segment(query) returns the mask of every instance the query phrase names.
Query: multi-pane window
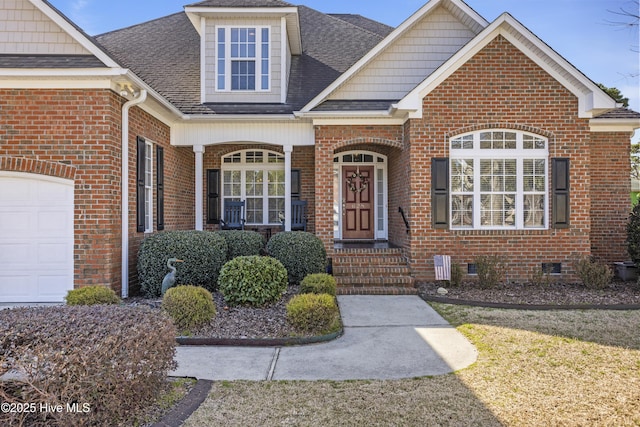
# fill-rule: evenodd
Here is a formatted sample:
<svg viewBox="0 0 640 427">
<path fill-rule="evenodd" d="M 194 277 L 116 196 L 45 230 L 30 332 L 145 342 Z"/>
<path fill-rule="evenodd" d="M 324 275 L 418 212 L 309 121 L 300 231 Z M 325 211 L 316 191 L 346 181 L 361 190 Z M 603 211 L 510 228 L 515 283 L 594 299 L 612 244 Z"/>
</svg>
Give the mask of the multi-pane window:
<svg viewBox="0 0 640 427">
<path fill-rule="evenodd" d="M 496 130 L 477 132 L 456 137 L 450 140 L 451 228 L 487 229 L 505 229 L 545 228 L 549 225 L 547 216 L 548 208 L 548 149 L 546 139 L 535 135 L 511 131 Z"/>
<path fill-rule="evenodd" d="M 222 160 L 223 200 L 245 201 L 245 215 L 246 223 L 256 225 L 280 224 L 280 217 L 284 214 L 285 184 L 284 157 L 282 154 L 270 152 L 265 150 L 247 150 L 226 155 Z"/>
<path fill-rule="evenodd" d="M 145 142 L 145 156 L 144 160 L 145 164 L 144 182 L 145 188 L 144 193 L 145 215 L 145 232 L 153 232 L 153 145 L 149 142 Z"/>
<path fill-rule="evenodd" d="M 217 27 L 217 52 L 216 71 L 217 79 L 216 88 L 220 91 L 266 91 L 270 89 L 270 31 L 268 27 Z"/>
</svg>

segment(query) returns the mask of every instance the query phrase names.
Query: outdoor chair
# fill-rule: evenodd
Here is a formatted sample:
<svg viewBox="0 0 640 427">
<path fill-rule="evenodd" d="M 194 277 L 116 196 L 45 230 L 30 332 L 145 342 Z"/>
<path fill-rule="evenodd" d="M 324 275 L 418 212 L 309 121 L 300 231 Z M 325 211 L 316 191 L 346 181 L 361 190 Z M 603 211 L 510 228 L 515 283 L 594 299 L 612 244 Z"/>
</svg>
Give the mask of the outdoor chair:
<svg viewBox="0 0 640 427">
<path fill-rule="evenodd" d="M 306 231 L 307 218 L 306 217 L 306 210 L 307 202 L 299 200 L 291 200 L 291 231 Z M 284 229 L 284 216 L 281 220 L 283 229 Z"/>
<path fill-rule="evenodd" d="M 220 221 L 220 228 L 224 230 L 244 230 L 245 221 L 244 214 L 245 201 L 225 201 L 224 204 L 223 218 Z"/>
</svg>

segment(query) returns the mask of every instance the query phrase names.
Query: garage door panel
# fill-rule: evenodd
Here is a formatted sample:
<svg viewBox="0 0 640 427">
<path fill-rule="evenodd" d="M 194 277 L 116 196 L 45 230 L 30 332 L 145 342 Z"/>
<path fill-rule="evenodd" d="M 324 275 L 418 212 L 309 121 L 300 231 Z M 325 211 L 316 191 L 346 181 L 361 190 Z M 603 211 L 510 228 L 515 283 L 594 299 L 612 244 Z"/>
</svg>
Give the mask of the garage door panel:
<svg viewBox="0 0 640 427">
<path fill-rule="evenodd" d="M 73 288 L 74 276 L 73 252 L 74 244 L 74 186 L 72 181 L 47 177 L 39 175 L 0 171 L 0 302 L 63 302 L 67 291 Z"/>
<path fill-rule="evenodd" d="M 6 243 L 0 244 L 0 264 L 14 267 L 19 264 L 28 264 L 32 263 L 34 256 L 32 249 L 33 245 L 28 243 L 20 242 L 15 242 L 13 243 L 10 242 Z"/>
<path fill-rule="evenodd" d="M 6 272 L 0 272 L 0 293 L 3 302 L 24 302 L 25 298 L 29 298 L 36 294 L 37 288 L 34 275 L 18 271 L 8 271 Z"/>
<path fill-rule="evenodd" d="M 0 232 L 7 237 L 16 236 L 24 236 L 25 233 L 31 233 L 33 229 L 32 222 L 33 224 L 33 214 L 27 210 L 8 210 L 7 208 L 0 210 Z"/>
<path fill-rule="evenodd" d="M 39 264 L 53 264 L 52 267 L 57 266 L 58 268 L 62 268 L 66 267 L 70 259 L 72 259 L 72 254 L 70 254 L 68 245 L 56 243 L 40 243 L 36 245 L 37 249 L 37 259 Z"/>
<path fill-rule="evenodd" d="M 40 301 L 53 301 L 51 300 L 62 301 L 65 296 L 66 296 L 68 289 L 67 285 L 72 278 L 68 275 L 63 273 L 58 274 L 41 274 L 37 276 L 37 285 Z"/>
</svg>

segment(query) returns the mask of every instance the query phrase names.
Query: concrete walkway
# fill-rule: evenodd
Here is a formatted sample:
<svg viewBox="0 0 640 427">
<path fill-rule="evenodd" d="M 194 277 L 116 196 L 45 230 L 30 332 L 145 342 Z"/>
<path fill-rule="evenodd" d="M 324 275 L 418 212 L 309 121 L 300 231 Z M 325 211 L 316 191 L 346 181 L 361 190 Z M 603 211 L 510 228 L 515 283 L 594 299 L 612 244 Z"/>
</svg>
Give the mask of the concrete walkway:
<svg viewBox="0 0 640 427">
<path fill-rule="evenodd" d="M 180 346 L 177 350 L 178 367 L 171 376 L 213 380 L 345 380 L 368 379 L 396 379 L 446 374 L 469 366 L 476 361 L 477 351 L 471 343 L 421 299 L 416 296 L 339 296 L 338 300 L 344 326 L 344 335 L 336 340 L 326 343 L 292 347 L 252 347 Z"/>
</svg>

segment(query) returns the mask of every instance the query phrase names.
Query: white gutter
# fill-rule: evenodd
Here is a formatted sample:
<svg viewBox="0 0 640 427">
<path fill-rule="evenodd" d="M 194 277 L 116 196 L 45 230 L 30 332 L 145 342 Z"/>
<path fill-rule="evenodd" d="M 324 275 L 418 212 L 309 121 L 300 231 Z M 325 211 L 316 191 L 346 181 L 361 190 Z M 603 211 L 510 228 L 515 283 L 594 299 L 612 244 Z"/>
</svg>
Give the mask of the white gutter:
<svg viewBox="0 0 640 427">
<path fill-rule="evenodd" d="M 147 97 L 147 91 L 142 89 L 137 97 L 125 103 L 122 108 L 122 120 L 121 124 L 122 132 L 122 169 L 121 178 L 122 192 L 122 205 L 121 210 L 122 214 L 121 223 L 122 228 L 121 235 L 122 240 L 121 259 L 121 294 L 122 298 L 127 298 L 129 289 L 128 285 L 129 281 L 129 267 L 128 263 L 129 259 L 128 255 L 129 249 L 129 187 L 129 145 L 128 141 L 129 133 L 129 108 L 145 101 Z"/>
</svg>

